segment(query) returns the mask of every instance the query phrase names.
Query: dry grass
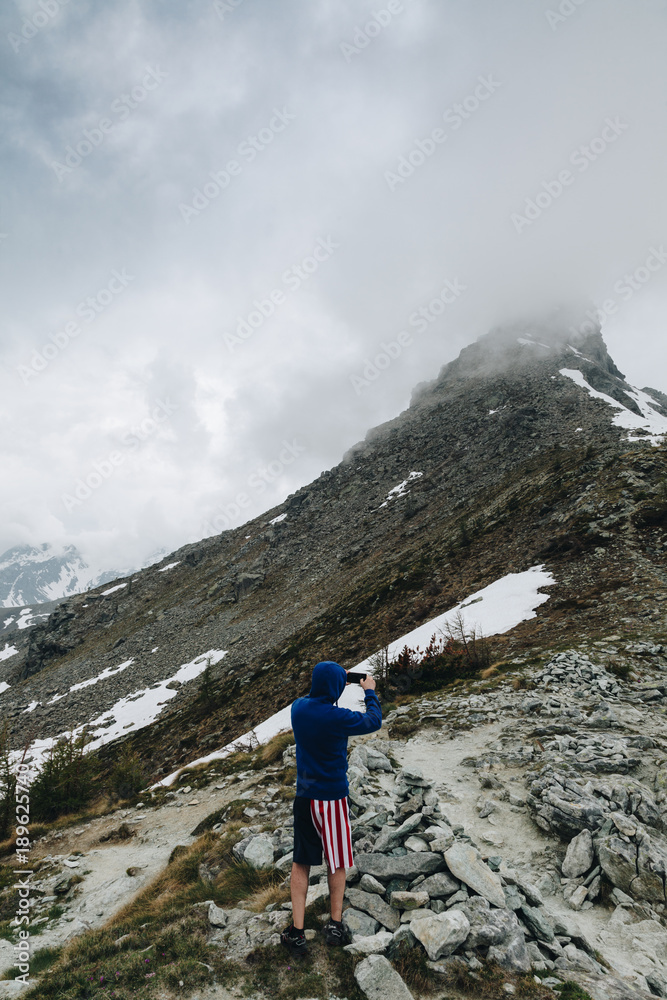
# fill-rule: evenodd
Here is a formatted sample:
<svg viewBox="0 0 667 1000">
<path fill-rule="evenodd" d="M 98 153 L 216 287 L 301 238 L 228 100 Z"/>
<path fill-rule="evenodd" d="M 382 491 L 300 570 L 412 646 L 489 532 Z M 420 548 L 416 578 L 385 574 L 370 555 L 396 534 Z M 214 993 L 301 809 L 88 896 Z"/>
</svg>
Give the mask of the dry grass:
<svg viewBox="0 0 667 1000">
<path fill-rule="evenodd" d="M 258 755 L 263 765 L 268 765 L 282 761 L 282 757 L 284 750 L 295 742 L 293 733 L 289 731 L 276 734 L 269 742 L 262 747 Z"/>
<path fill-rule="evenodd" d="M 244 906 L 248 909 L 258 912 L 264 911 L 267 905 L 274 903 L 279 905 L 290 900 L 290 888 L 282 882 L 280 884 L 268 886 L 256 893 L 244 902 Z"/>
</svg>

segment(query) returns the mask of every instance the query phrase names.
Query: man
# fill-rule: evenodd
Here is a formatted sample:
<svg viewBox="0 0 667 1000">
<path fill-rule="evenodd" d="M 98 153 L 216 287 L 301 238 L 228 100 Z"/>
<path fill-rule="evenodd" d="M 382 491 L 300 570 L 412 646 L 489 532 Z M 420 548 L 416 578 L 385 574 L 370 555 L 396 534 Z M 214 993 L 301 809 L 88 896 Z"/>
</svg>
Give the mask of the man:
<svg viewBox="0 0 667 1000">
<path fill-rule="evenodd" d="M 341 945 L 348 941 L 342 921 L 342 907 L 346 881 L 346 871 L 353 863 L 348 800 L 347 763 L 347 742 L 349 736 L 373 732 L 382 728 L 382 713 L 373 678 L 369 675 L 360 683 L 364 691 L 365 712 L 347 710 L 336 705 L 347 683 L 346 671 L 334 661 L 323 661 L 314 666 L 310 695 L 298 699 L 292 704 L 291 719 L 296 743 L 297 785 L 294 803 L 294 848 L 291 878 L 292 924 L 281 936 L 281 943 L 295 955 L 304 955 L 307 949 L 304 931 L 304 915 L 311 865 L 322 865 L 322 851 L 325 857 L 330 898 L 330 919 L 322 930 L 328 945 Z"/>
</svg>

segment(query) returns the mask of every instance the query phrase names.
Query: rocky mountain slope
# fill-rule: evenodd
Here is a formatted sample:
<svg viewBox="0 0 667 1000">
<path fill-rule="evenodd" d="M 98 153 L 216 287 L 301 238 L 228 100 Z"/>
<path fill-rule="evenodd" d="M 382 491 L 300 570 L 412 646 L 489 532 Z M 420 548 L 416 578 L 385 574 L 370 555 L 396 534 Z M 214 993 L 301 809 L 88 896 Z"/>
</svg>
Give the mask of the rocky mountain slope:
<svg viewBox="0 0 667 1000">
<path fill-rule="evenodd" d="M 340 463 L 261 518 L 182 549 L 130 577 L 61 602 L 45 622 L 13 633 L 0 662 L 1 703 L 16 748 L 37 737 L 51 738 L 137 696 L 171 684 L 158 720 L 148 727 L 130 719 L 127 738 L 154 777 L 230 741 L 305 690 L 313 661 L 329 657 L 350 666 L 394 637 L 446 610 L 471 592 L 500 577 L 542 563 L 554 572 L 558 584 L 536 617 L 505 640 L 507 654 L 577 633 L 594 636 L 613 619 L 629 630 L 663 618 L 666 588 L 666 452 L 658 432 L 667 430 L 665 396 L 634 390 L 624 382 L 597 333 L 571 344 L 557 329 L 497 330 L 466 349 L 432 382 L 419 388 L 408 411 L 370 433 Z M 195 699 L 207 658 L 211 661 L 215 700 Z"/>
</svg>

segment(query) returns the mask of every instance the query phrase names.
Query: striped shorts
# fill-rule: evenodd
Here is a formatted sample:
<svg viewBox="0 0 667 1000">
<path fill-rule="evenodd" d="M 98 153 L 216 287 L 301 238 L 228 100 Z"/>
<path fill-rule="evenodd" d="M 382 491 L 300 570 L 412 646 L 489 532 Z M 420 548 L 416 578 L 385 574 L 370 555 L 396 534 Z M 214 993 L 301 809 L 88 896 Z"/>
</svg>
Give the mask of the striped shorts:
<svg viewBox="0 0 667 1000">
<path fill-rule="evenodd" d="M 293 860 L 297 863 L 311 865 L 322 864 L 322 851 L 328 867 L 332 872 L 341 867 L 349 868 L 353 867 L 353 857 L 348 799 L 330 800 L 313 800 L 297 797 L 294 803 L 294 849 Z"/>
</svg>

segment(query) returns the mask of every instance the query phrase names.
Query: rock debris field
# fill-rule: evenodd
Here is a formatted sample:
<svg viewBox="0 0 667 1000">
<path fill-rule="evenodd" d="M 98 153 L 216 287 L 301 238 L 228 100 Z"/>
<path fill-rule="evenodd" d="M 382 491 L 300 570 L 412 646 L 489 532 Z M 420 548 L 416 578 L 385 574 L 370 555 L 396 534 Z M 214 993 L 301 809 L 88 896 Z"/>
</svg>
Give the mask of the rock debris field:
<svg viewBox="0 0 667 1000">
<path fill-rule="evenodd" d="M 536 669 L 515 661 L 517 673 L 413 698 L 388 714 L 381 733 L 350 741 L 349 770 L 355 865 L 348 873 L 344 920 L 351 939 L 346 949 L 361 960 L 354 971 L 360 989 L 369 997 L 414 997 L 391 963 L 404 945 L 424 949 L 431 970 L 445 975 L 453 962 L 465 963 L 472 978 L 490 960 L 508 972 L 535 974 L 547 988 L 573 979 L 596 1000 L 667 997 L 667 773 L 667 649 L 656 642 L 629 644 L 613 635 L 586 648 L 553 654 Z M 193 793 L 185 772 L 164 805 L 152 806 L 148 795 L 141 806 L 47 838 L 35 845 L 43 860 L 36 884 L 35 917 L 43 922 L 40 946 L 59 944 L 86 928 L 102 924 L 164 866 L 174 845 L 191 843 L 197 823 L 232 800 L 249 800 L 233 854 L 258 868 L 273 868 L 289 879 L 292 845 L 291 804 L 279 795 L 281 772 L 294 763 L 294 747 L 287 747 L 282 764 L 229 776 Z M 290 904 L 271 904 L 260 914 L 240 905 L 224 909 L 207 902 L 211 942 L 231 960 L 243 961 L 257 946 L 275 944 L 290 919 Z M 325 868 L 312 868 L 308 902 L 327 894 Z M 45 914 L 56 900 L 64 909 L 53 921 Z M 0 964 L 9 958 L 9 942 L 0 942 Z"/>
</svg>

